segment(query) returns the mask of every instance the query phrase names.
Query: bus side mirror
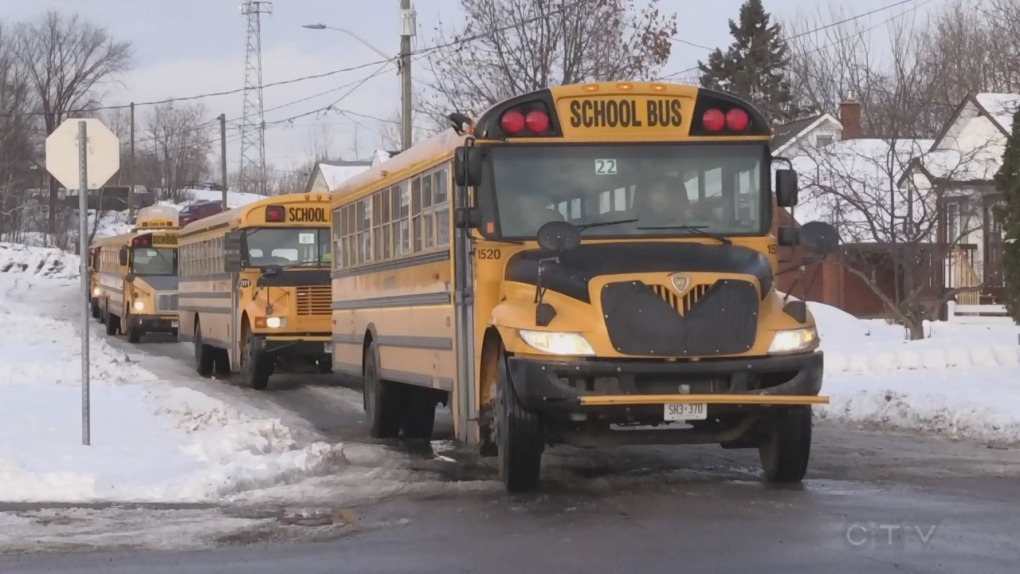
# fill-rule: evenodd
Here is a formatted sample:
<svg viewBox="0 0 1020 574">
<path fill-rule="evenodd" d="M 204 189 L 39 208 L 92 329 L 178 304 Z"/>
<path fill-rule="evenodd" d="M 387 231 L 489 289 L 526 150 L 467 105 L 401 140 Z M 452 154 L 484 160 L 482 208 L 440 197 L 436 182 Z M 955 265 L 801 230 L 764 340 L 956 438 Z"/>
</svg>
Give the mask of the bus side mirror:
<svg viewBox="0 0 1020 574">
<path fill-rule="evenodd" d="M 796 171 L 789 169 L 781 169 L 776 171 L 776 192 L 777 205 L 780 207 L 794 207 L 798 201 L 798 184 Z"/>
<path fill-rule="evenodd" d="M 230 231 L 225 234 L 224 239 L 224 272 L 229 273 L 234 273 L 242 271 L 242 240 L 240 231 Z"/>
<path fill-rule="evenodd" d="M 118 257 L 119 265 L 123 266 L 127 266 L 129 263 L 129 255 L 127 247 L 123 247 L 119 250 Z"/>
<path fill-rule="evenodd" d="M 481 149 L 473 146 L 462 146 L 457 148 L 455 155 L 454 166 L 454 177 L 456 185 L 460 187 L 467 187 L 480 185 L 482 178 L 482 160 Z"/>
</svg>

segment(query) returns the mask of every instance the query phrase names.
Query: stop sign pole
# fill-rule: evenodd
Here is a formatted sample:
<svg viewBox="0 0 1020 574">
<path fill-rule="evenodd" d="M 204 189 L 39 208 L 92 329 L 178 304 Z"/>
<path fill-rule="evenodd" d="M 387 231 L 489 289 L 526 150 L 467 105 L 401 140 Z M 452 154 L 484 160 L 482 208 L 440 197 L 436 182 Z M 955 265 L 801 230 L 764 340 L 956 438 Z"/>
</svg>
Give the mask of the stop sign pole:
<svg viewBox="0 0 1020 574">
<path fill-rule="evenodd" d="M 67 119 L 47 137 L 45 142 L 46 168 L 67 190 L 77 189 L 79 194 L 79 241 L 82 317 L 81 333 L 82 405 L 82 444 L 90 446 L 89 314 L 88 221 L 88 190 L 101 188 L 120 168 L 120 146 L 118 137 L 97 119 L 92 118 L 78 119 Z M 99 210 L 97 209 L 97 226 Z"/>
<path fill-rule="evenodd" d="M 89 336 L 90 300 L 89 285 L 87 205 L 88 187 L 88 168 L 87 164 L 88 154 L 87 122 L 78 121 L 79 171 L 79 217 L 80 273 L 82 294 L 81 305 L 83 310 L 81 336 L 82 402 L 82 445 L 90 446 L 90 379 Z M 96 223 L 98 227 L 100 210 L 97 203 Z"/>
</svg>

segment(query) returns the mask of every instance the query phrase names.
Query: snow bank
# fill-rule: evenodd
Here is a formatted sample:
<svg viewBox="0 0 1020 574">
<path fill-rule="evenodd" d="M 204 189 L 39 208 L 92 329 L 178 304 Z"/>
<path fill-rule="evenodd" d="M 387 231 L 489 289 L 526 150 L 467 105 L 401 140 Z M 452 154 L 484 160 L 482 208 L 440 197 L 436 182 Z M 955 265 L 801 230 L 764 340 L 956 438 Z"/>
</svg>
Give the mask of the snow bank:
<svg viewBox="0 0 1020 574">
<path fill-rule="evenodd" d="M 90 339 L 92 446 L 81 446 L 80 338 L 72 324 L 46 317 L 48 310 L 39 306 L 54 304 L 43 297 L 28 296 L 29 292 L 45 293 L 52 283 L 74 293 L 77 258 L 54 250 L 0 244 L 0 288 L 5 295 L 0 299 L 0 362 L 5 376 L 0 377 L 0 401 L 4 414 L 0 419 L 0 502 L 78 502 L 101 501 L 161 502 L 213 502 L 231 494 L 332 472 L 343 459 L 343 446 L 322 443 L 302 444 L 291 430 L 276 419 L 251 416 L 226 403 L 190 389 L 176 387 L 138 365 L 96 335 Z"/>
<path fill-rule="evenodd" d="M 826 377 L 823 390 L 830 398 L 830 405 L 814 407 L 814 411 L 820 419 L 852 422 L 875 428 L 936 434 L 949 438 L 986 442 L 1020 443 L 1020 379 L 1015 368 L 1000 367 L 953 368 L 940 371 L 888 373 L 880 375 L 842 373 Z"/>
<path fill-rule="evenodd" d="M 825 373 L 882 373 L 894 371 L 939 370 L 949 367 L 980 367 L 999 366 L 1016 368 L 1020 363 L 1020 347 L 1017 343 L 1018 328 L 1014 326 L 964 325 L 942 322 L 927 322 L 925 331 L 932 335 L 924 340 L 913 341 L 905 340 L 904 328 L 881 321 L 863 321 L 831 306 L 810 302 L 809 307 L 818 325 L 822 348 L 825 352 Z"/>
</svg>

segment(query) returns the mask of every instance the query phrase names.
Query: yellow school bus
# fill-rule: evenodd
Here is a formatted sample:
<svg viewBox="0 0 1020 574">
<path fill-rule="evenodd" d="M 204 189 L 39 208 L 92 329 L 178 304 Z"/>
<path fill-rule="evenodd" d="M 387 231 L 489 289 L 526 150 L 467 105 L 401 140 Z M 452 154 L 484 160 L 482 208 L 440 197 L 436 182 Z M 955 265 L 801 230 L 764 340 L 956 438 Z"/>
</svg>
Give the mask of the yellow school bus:
<svg viewBox="0 0 1020 574">
<path fill-rule="evenodd" d="M 194 343 L 196 371 L 201 375 L 240 373 L 246 385 L 259 390 L 267 389 L 270 376 L 278 369 L 294 372 L 330 372 L 330 212 L 328 195 L 293 194 L 271 197 L 190 223 L 181 229 L 180 315 L 182 339 Z"/>
<path fill-rule="evenodd" d="M 457 438 L 499 458 L 500 477 L 509 491 L 535 488 L 545 447 L 559 444 L 589 447 L 620 445 L 717 443 L 726 448 L 758 448 L 766 481 L 800 482 L 809 462 L 813 405 L 828 403 L 821 392 L 823 358 L 813 317 L 802 301 L 786 301 L 775 289 L 778 246 L 799 243 L 821 255 L 835 248 L 833 228 L 818 221 L 770 234 L 774 205 L 791 208 L 797 201 L 797 179 L 792 169 L 772 171 L 769 124 L 749 102 L 723 92 L 662 83 L 612 82 L 557 87 L 517 96 L 491 107 L 473 122 L 463 114 L 450 114 L 454 127 L 397 155 L 333 191 L 333 369 L 364 378 L 365 411 L 373 437 L 430 437 L 437 403 L 451 404 Z"/>
<path fill-rule="evenodd" d="M 100 319 L 101 315 L 101 310 L 99 305 L 101 292 L 99 287 L 100 271 L 100 247 L 94 244 L 89 247 L 88 273 L 89 271 L 89 285 L 88 302 L 91 308 L 91 314 L 94 319 Z"/>
<path fill-rule="evenodd" d="M 177 306 L 178 268 L 177 229 L 177 212 L 173 207 L 152 206 L 139 211 L 136 226 L 128 233 L 99 239 L 92 247 L 92 252 L 97 254 L 98 279 L 94 292 L 94 315 L 97 306 L 100 323 L 105 323 L 107 335 L 125 334 L 131 343 L 138 343 L 143 335 L 150 333 L 165 333 L 177 336 L 178 327 Z"/>
</svg>

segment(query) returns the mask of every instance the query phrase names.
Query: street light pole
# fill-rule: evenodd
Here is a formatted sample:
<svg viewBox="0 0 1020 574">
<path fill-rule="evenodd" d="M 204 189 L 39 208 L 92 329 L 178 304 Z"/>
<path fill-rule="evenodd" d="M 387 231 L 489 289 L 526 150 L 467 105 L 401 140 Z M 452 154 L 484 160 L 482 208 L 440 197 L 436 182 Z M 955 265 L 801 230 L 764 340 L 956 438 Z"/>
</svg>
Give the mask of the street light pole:
<svg viewBox="0 0 1020 574">
<path fill-rule="evenodd" d="M 329 26 L 321 23 L 303 25 L 304 28 L 316 30 L 331 30 L 346 34 L 383 57 L 387 61 L 396 61 L 401 77 L 401 102 L 402 106 L 401 117 L 401 142 L 403 151 L 407 149 L 412 145 L 412 111 L 411 52 L 411 37 L 415 35 L 416 27 L 416 13 L 410 4 L 410 0 L 401 0 L 401 40 L 400 53 L 398 57 L 394 57 L 385 53 L 358 35 L 347 29 Z"/>
</svg>

